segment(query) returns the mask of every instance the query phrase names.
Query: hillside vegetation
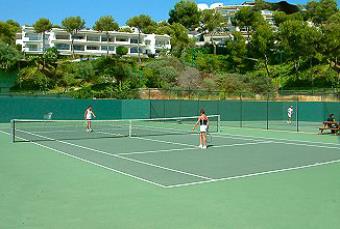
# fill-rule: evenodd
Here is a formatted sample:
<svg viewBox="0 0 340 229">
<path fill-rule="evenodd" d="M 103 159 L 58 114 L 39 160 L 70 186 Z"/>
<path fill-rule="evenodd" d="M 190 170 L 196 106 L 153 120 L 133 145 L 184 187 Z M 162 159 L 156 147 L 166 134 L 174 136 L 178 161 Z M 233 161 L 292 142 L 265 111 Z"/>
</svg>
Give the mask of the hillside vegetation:
<svg viewBox="0 0 340 229">
<path fill-rule="evenodd" d="M 6 72 L 17 72 L 18 76 L 11 91 L 46 91 L 52 93 L 68 93 L 76 97 L 90 97 L 95 96 L 125 98 L 129 90 L 139 88 L 188 89 L 220 90 L 229 93 L 247 92 L 257 94 L 283 89 L 340 88 L 340 14 L 336 0 L 311 1 L 302 7 L 306 10 L 298 10 L 271 4 L 258 0 L 254 7 L 245 7 L 236 13 L 233 24 L 247 30 L 246 34 L 228 31 L 225 26 L 225 20 L 219 13 L 209 10 L 200 12 L 193 1 L 182 0 L 169 11 L 169 20 L 157 23 L 148 15 L 139 15 L 128 20 L 127 25 L 140 28 L 143 33 L 170 34 L 172 49 L 168 53 L 165 49 L 158 58 L 151 57 L 139 59 L 125 56 L 126 51 L 122 46 L 116 56 L 106 55 L 79 62 L 72 61 L 80 56 L 61 57 L 55 48 L 46 49 L 43 55 L 25 55 L 19 51 L 21 47 L 15 47 L 15 33 L 20 31 L 20 25 L 13 20 L 0 21 L 0 70 Z M 204 34 L 230 34 L 230 38 L 224 44 L 207 44 L 203 47 L 196 47 L 193 39 L 188 36 L 188 31 L 194 31 Z M 121 30 L 112 16 L 104 16 L 97 21 L 93 28 L 99 30 Z M 33 26 L 36 31 L 43 34 L 53 26 L 49 19 L 41 18 Z M 61 27 L 66 28 L 69 22 L 77 25 L 80 29 L 85 27 L 85 21 L 79 17 L 70 17 L 63 20 Z M 260 14 L 263 9 L 275 10 L 274 15 L 275 26 L 269 25 Z"/>
</svg>

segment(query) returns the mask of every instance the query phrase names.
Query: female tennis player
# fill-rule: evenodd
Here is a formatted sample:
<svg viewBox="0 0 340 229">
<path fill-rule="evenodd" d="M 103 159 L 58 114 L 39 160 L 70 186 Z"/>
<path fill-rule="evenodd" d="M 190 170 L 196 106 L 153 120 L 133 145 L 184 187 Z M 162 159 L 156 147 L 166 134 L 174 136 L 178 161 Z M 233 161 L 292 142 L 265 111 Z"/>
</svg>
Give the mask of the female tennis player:
<svg viewBox="0 0 340 229">
<path fill-rule="evenodd" d="M 293 110 L 293 106 L 290 106 L 287 111 L 288 120 L 287 121 L 288 124 L 292 124 L 292 120 Z"/>
<path fill-rule="evenodd" d="M 87 120 L 87 124 L 86 129 L 87 132 L 91 132 L 93 131 L 92 126 L 92 118 L 96 118 L 96 116 L 93 111 L 91 104 L 85 111 L 84 115 L 84 119 Z"/>
<path fill-rule="evenodd" d="M 200 117 L 199 115 L 198 120 L 195 124 L 192 130 L 193 132 L 199 124 L 200 128 L 200 132 L 199 139 L 200 143 L 199 147 L 203 149 L 206 149 L 207 147 L 207 133 L 209 126 L 209 120 L 205 113 L 205 111 L 206 110 L 202 109 L 200 111 Z"/>
</svg>

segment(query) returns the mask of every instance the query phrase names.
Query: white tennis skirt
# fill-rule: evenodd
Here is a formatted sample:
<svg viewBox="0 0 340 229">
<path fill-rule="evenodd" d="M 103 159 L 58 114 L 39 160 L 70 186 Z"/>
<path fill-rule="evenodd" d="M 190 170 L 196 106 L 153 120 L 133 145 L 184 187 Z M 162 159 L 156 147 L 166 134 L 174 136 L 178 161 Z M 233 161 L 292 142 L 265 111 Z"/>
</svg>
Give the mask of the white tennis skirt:
<svg viewBox="0 0 340 229">
<path fill-rule="evenodd" d="M 207 125 L 200 125 L 200 132 L 207 132 Z"/>
</svg>

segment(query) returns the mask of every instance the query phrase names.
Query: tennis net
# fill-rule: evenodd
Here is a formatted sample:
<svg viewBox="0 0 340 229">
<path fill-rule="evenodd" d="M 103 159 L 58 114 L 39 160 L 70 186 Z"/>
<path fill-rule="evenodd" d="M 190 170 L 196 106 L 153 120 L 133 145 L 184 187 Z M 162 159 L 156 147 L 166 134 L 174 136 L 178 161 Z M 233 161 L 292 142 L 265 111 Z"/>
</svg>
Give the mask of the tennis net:
<svg viewBox="0 0 340 229">
<path fill-rule="evenodd" d="M 192 134 L 192 128 L 197 120 L 197 117 L 175 117 L 171 118 L 140 119 L 122 120 L 92 120 L 92 131 L 90 132 L 86 130 L 87 120 L 30 120 L 16 119 L 11 121 L 12 125 L 12 138 L 13 142 L 23 142 L 46 141 L 69 140 L 94 139 L 99 138 L 139 137 L 151 136 L 174 135 Z M 220 128 L 220 115 L 209 115 L 209 132 L 214 133 L 218 132 Z"/>
</svg>

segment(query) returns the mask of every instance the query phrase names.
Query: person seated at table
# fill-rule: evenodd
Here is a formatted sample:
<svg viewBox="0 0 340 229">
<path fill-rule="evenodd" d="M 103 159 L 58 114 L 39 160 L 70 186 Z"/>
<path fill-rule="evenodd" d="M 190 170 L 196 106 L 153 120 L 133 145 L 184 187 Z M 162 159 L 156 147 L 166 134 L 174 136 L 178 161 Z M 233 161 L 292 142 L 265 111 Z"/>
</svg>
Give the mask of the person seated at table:
<svg viewBox="0 0 340 229">
<path fill-rule="evenodd" d="M 333 114 L 329 114 L 329 116 L 326 121 L 323 122 L 323 129 L 332 128 L 337 128 L 338 126 L 337 121 L 336 123 L 335 115 Z M 331 130 L 332 133 L 335 133 L 335 130 Z"/>
</svg>

